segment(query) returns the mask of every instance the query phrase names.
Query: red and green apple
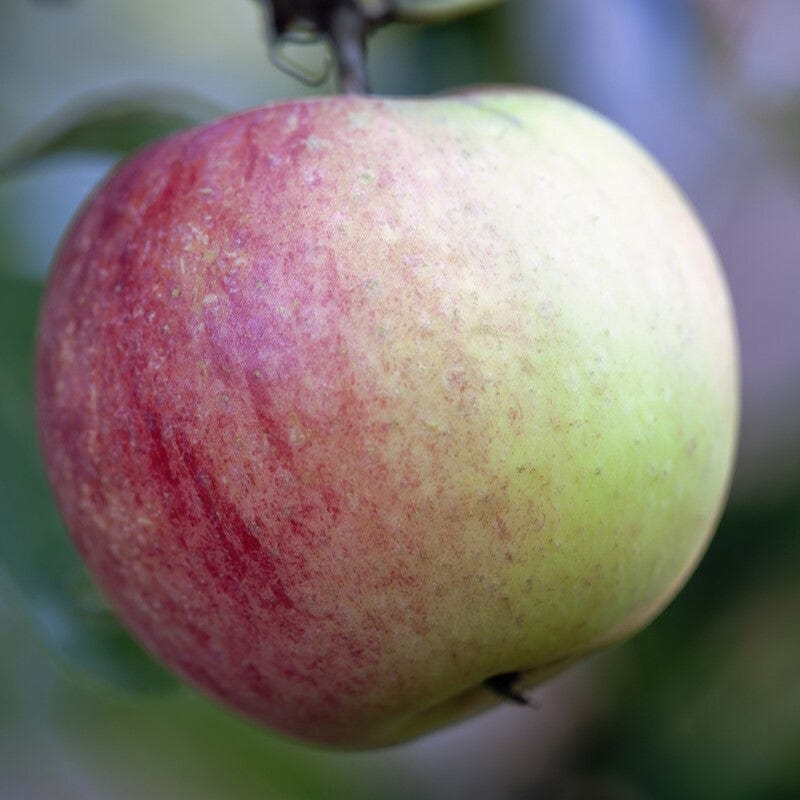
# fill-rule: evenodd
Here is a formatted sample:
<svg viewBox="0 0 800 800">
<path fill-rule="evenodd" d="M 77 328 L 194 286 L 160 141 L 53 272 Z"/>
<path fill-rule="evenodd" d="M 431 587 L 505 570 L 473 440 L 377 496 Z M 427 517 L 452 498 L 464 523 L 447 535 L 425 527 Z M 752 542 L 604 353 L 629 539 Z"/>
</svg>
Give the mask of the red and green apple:
<svg viewBox="0 0 800 800">
<path fill-rule="evenodd" d="M 92 573 L 126 624 L 153 653 L 190 682 L 242 712 L 292 737 L 338 746 L 377 746 L 400 741 L 498 702 L 496 676 L 519 676 L 520 686 L 532 685 L 578 659 L 633 634 L 655 616 L 687 580 L 716 525 L 729 481 L 738 416 L 737 353 L 730 301 L 712 246 L 685 199 L 650 157 L 617 128 L 573 102 L 540 91 L 489 90 L 424 100 L 343 97 L 288 102 L 243 113 L 157 143 L 122 166 L 91 198 L 64 241 L 49 282 L 38 341 L 38 415 L 43 453 L 62 515 Z"/>
</svg>

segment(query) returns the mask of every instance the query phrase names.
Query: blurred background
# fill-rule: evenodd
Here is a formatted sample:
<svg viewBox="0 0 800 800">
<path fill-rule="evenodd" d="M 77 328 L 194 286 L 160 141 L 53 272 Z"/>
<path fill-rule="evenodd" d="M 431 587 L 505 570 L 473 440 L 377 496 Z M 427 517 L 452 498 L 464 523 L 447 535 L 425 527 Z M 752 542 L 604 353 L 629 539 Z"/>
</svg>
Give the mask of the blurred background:
<svg viewBox="0 0 800 800">
<path fill-rule="evenodd" d="M 391 26 L 373 38 L 370 69 L 376 93 L 425 94 L 473 83 L 518 83 L 542 86 L 573 96 L 614 119 L 638 138 L 669 170 L 699 211 L 721 254 L 737 311 L 742 346 L 743 410 L 740 454 L 730 503 L 708 555 L 683 593 L 651 627 L 630 642 L 579 666 L 535 692 L 536 710 L 506 708 L 408 745 L 369 754 L 333 754 L 288 743 L 231 716 L 173 680 L 147 658 L 116 624 L 79 565 L 52 505 L 37 455 L 32 410 L 31 353 L 38 302 L 50 260 L 68 221 L 92 187 L 119 158 L 152 138 L 232 110 L 311 92 L 268 64 L 259 11 L 252 0 L 0 0 L 0 798 L 7 800 L 358 798 L 607 798 L 611 800 L 780 800 L 800 797 L 800 4 L 795 0 L 513 0 L 458 21 L 425 27 Z"/>
</svg>

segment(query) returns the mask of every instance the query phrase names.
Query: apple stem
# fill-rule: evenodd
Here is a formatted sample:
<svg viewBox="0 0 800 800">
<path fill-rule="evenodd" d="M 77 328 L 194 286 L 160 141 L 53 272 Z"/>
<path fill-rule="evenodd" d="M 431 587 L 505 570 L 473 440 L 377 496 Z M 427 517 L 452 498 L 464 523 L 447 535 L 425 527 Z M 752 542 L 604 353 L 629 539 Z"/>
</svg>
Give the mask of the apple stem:
<svg viewBox="0 0 800 800">
<path fill-rule="evenodd" d="M 366 46 L 368 23 L 358 7 L 353 2 L 341 2 L 336 4 L 330 15 L 329 29 L 328 33 L 336 60 L 339 92 L 345 94 L 369 94 L 369 86 L 367 69 Z"/>
<path fill-rule="evenodd" d="M 330 62 L 318 73 L 314 73 L 288 56 L 283 49 L 285 44 L 302 45 L 314 44 L 326 39 L 333 53 L 338 79 L 338 92 L 350 94 L 369 94 L 366 51 L 368 35 L 375 29 L 392 21 L 396 16 L 393 0 L 284 0 L 257 0 L 265 7 L 267 36 L 270 60 L 281 70 L 308 85 L 318 86 L 326 80 L 330 71 Z"/>
</svg>

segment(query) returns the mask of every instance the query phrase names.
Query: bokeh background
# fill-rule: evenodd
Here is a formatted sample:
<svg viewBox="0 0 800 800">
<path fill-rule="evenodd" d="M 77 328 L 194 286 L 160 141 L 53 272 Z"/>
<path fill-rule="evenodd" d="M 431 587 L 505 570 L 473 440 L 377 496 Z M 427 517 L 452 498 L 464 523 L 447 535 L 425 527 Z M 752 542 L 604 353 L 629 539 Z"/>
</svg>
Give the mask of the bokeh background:
<svg viewBox="0 0 800 800">
<path fill-rule="evenodd" d="M 607 798 L 611 800 L 780 800 L 800 797 L 800 4 L 795 0 L 513 0 L 456 22 L 428 27 L 396 26 L 379 32 L 371 45 L 371 72 L 377 93 L 425 94 L 471 83 L 519 83 L 543 86 L 571 95 L 606 114 L 634 134 L 669 170 L 696 206 L 721 253 L 737 311 L 742 345 L 743 409 L 740 455 L 729 506 L 708 555 L 684 592 L 647 631 L 535 691 L 536 710 L 506 708 L 408 745 L 366 755 L 330 753 L 289 743 L 233 717 L 164 674 L 121 630 L 83 573 L 55 512 L 37 455 L 31 400 L 31 355 L 37 308 L 48 266 L 64 228 L 88 192 L 119 158 L 154 137 L 235 109 L 311 92 L 268 64 L 258 10 L 253 0 L 0 0 L 0 797 L 4 800 L 78 800 L 336 798 Z M 315 64 L 319 51 L 296 54 Z"/>
</svg>

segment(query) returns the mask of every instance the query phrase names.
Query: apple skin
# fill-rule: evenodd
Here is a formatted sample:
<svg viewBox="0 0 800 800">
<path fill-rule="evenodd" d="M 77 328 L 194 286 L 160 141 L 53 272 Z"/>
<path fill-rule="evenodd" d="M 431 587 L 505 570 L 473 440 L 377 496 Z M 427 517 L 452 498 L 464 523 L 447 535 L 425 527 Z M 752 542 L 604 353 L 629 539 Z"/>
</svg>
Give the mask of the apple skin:
<svg viewBox="0 0 800 800">
<path fill-rule="evenodd" d="M 694 568 L 716 526 L 732 465 L 738 414 L 737 347 L 729 297 L 712 248 L 685 200 L 650 158 L 621 131 L 573 102 L 540 91 L 486 90 L 427 100 L 339 97 L 286 103 L 249 111 L 162 141 L 124 164 L 89 201 L 63 243 L 49 282 L 38 340 L 37 399 L 42 450 L 61 512 L 91 572 L 131 630 L 163 662 L 217 699 L 286 735 L 328 745 L 366 748 L 401 741 L 500 701 L 481 682 L 499 673 L 520 672 L 525 686 L 640 629 L 672 598 Z"/>
</svg>

